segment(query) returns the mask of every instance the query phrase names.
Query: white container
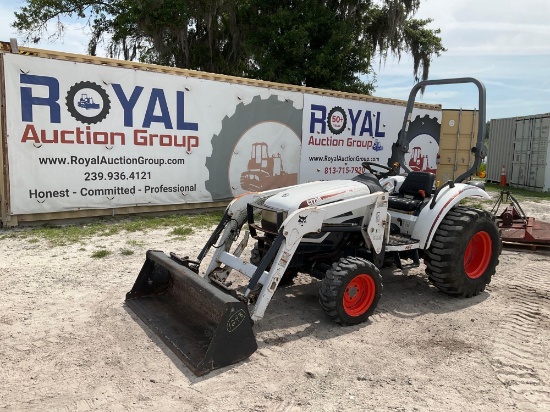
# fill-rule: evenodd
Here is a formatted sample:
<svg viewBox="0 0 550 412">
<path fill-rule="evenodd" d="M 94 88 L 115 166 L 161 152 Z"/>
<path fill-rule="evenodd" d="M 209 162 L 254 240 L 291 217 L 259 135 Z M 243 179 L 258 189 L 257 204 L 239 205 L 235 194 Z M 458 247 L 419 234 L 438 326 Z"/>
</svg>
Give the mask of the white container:
<svg viewBox="0 0 550 412">
<path fill-rule="evenodd" d="M 550 113 L 525 117 L 519 117 L 515 119 L 515 130 L 513 142 L 513 158 L 508 180 L 508 184 L 513 187 L 522 188 L 537 191 L 550 191 L 550 167 L 549 163 L 550 157 Z"/>
<path fill-rule="evenodd" d="M 490 121 L 486 176 L 486 182 L 499 183 L 503 167 L 504 165 L 507 181 L 510 181 L 512 164 L 514 152 L 514 143 L 516 118 L 511 118 L 493 119 Z"/>
</svg>

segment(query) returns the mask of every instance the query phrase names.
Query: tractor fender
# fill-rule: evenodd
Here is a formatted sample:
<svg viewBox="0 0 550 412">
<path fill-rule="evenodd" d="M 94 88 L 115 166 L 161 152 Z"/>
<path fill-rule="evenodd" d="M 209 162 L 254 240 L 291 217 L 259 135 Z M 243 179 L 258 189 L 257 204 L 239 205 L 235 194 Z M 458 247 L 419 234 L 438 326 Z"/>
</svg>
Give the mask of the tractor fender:
<svg viewBox="0 0 550 412">
<path fill-rule="evenodd" d="M 477 196 L 490 200 L 490 196 L 483 190 L 475 186 L 460 183 L 456 183 L 453 188 L 449 187 L 443 188 L 436 198 L 436 202 L 433 208 L 430 208 L 432 200 L 423 208 L 418 217 L 412 233 L 412 238 L 418 239 L 422 250 L 426 250 L 429 248 L 434 235 L 440 224 L 449 211 L 463 199 L 469 197 Z"/>
</svg>

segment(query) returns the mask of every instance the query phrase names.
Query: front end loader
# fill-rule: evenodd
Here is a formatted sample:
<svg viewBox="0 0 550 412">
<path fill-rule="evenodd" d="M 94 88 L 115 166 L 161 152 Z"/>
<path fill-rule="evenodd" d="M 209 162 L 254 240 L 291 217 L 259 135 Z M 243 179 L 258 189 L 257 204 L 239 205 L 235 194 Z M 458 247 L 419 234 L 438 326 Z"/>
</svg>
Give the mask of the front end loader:
<svg viewBox="0 0 550 412">
<path fill-rule="evenodd" d="M 223 217 L 196 259 L 151 250 L 132 289 L 126 296 L 126 304 L 197 375 L 244 360 L 257 349 L 252 325 L 262 319 L 271 299 L 280 284 L 289 282 L 298 272 L 320 280 L 319 303 L 328 318 L 344 326 L 365 322 L 374 311 L 382 294 L 382 278 L 379 270 L 391 257 L 398 268 L 404 269 L 402 262 L 411 260 L 417 266 L 423 258 L 429 279 L 440 290 L 450 295 L 468 297 L 479 294 L 492 279 L 501 249 L 498 229 L 491 215 L 480 210 L 461 206 L 460 202 L 469 196 L 490 197 L 482 188 L 461 182 L 475 172 L 485 152 L 482 140 L 485 123 L 485 88 L 475 78 L 422 81 L 411 91 L 398 144 L 399 161 L 406 173 L 398 176 L 398 168 L 364 162 L 365 173 L 350 180 L 312 182 L 263 192 L 243 194 L 228 205 Z M 476 160 L 468 172 L 436 189 L 433 173 L 410 171 L 404 163 L 404 154 L 408 152 L 406 136 L 417 91 L 427 86 L 452 83 L 473 83 L 477 85 L 480 99 L 478 143 L 472 150 Z M 249 261 L 242 260 L 241 255 L 252 239 L 253 243 Z"/>
<path fill-rule="evenodd" d="M 376 253 L 381 253 L 388 223 L 387 210 L 387 194 L 383 192 L 371 193 L 367 186 L 360 183 L 345 181 L 349 197 L 341 201 L 297 208 L 289 214 L 265 205 L 266 200 L 288 192 L 283 189 L 243 195 L 230 203 L 222 219 L 196 260 L 167 255 L 158 251 L 148 251 L 145 262 L 132 289 L 126 296 L 127 306 L 197 375 L 243 360 L 258 349 L 252 329 L 253 322 L 261 319 L 281 280 L 285 276 L 296 250 L 305 236 L 315 234 L 327 235 L 331 231 L 337 230 L 336 226 L 327 227 L 327 222 L 351 211 L 363 210 L 359 222 L 348 223 L 342 222 L 339 226 L 341 230 L 355 230 Z M 263 236 L 271 238 L 267 251 L 256 265 L 242 261 L 240 257 L 249 239 L 247 233 L 231 254 L 230 249 L 246 222 L 251 231 L 262 230 Z M 249 279 L 242 291 L 229 288 L 228 276 L 233 269 Z M 265 219 L 274 218 L 276 230 L 264 231 L 253 222 L 260 216 Z M 334 198 L 334 190 L 321 189 L 318 183 L 303 185 L 312 193 L 324 192 L 328 199 Z M 204 277 L 199 275 L 200 263 L 211 249 L 215 249 Z M 371 304 L 380 297 L 381 288 L 374 285 L 366 293 L 373 295 Z M 376 278 L 373 282 L 380 283 L 378 270 L 373 266 Z M 352 323 L 366 319 L 364 311 Z"/>
</svg>

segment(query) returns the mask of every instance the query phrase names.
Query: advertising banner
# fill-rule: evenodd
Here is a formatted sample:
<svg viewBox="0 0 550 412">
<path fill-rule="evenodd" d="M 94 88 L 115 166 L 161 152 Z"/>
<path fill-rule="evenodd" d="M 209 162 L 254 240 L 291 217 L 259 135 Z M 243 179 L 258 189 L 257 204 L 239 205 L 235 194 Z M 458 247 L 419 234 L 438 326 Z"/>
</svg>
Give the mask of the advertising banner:
<svg viewBox="0 0 550 412">
<path fill-rule="evenodd" d="M 368 161 L 391 167 L 397 160 L 397 149 L 395 144 L 398 139 L 398 133 L 402 126 L 405 107 L 400 105 L 347 99 L 325 96 L 305 94 L 304 99 L 300 182 L 320 180 L 350 179 L 364 171 L 361 163 Z M 410 170 L 435 172 L 437 167 L 441 111 L 415 108 L 407 136 L 410 149 L 404 158 Z"/>
<path fill-rule="evenodd" d="M 170 74 L 10 54 L 4 54 L 7 138 L 11 214 L 23 214 L 150 205 L 167 205 L 225 200 L 249 190 L 263 190 L 297 183 L 300 158 L 303 94 Z"/>
</svg>

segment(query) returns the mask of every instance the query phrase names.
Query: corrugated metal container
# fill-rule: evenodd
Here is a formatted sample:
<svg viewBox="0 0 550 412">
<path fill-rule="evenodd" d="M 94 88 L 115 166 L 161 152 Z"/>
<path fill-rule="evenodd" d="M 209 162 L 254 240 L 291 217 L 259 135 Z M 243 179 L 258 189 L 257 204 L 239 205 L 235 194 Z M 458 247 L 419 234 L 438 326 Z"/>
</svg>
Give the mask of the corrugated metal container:
<svg viewBox="0 0 550 412">
<path fill-rule="evenodd" d="M 4 128 L 5 122 L 5 112 L 3 109 L 5 106 L 4 81 L 3 67 L 0 63 L 0 228 L 2 227 L 4 215 L 6 217 L 7 207 L 6 195 L 8 184 L 8 179 L 6 174 L 7 154 L 3 146 L 3 137 L 5 134 Z"/>
<path fill-rule="evenodd" d="M 550 113 L 516 118 L 515 123 L 515 131 L 513 145 L 513 157 L 510 174 L 511 174 L 508 184 L 513 187 L 523 188 L 538 191 L 550 191 L 550 167 L 549 163 L 550 157 Z"/>
<path fill-rule="evenodd" d="M 513 156 L 516 117 L 510 118 L 494 119 L 490 121 L 489 137 L 487 161 L 486 174 L 486 181 L 491 182 L 499 183 L 503 165 L 504 165 L 508 183 L 510 181 Z"/>
<path fill-rule="evenodd" d="M 436 174 L 436 179 L 443 183 L 449 180 L 454 180 L 468 170 L 471 166 L 475 159 L 471 149 L 476 146 L 477 136 L 478 117 L 479 113 L 475 110 L 443 110 L 442 115 L 439 155 L 439 162 Z"/>
</svg>

